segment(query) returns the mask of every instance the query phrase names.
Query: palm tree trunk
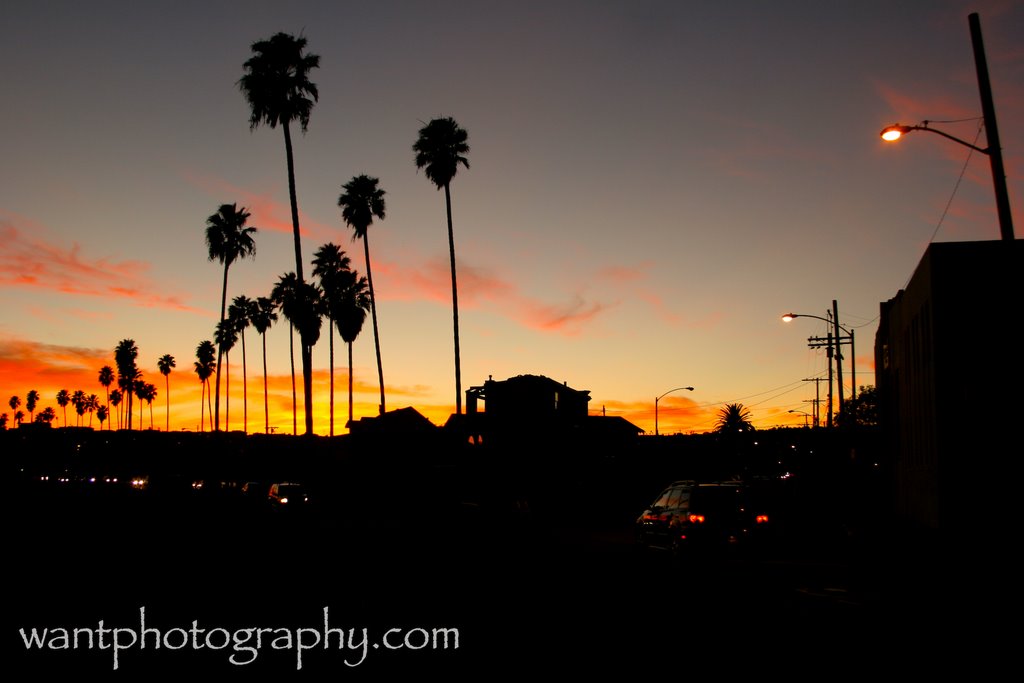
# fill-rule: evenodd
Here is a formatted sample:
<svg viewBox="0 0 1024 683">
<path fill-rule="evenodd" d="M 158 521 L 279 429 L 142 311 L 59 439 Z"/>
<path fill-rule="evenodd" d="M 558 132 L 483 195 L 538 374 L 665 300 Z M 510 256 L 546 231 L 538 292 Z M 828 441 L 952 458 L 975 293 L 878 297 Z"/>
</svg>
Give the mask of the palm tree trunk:
<svg viewBox="0 0 1024 683">
<path fill-rule="evenodd" d="M 300 285 L 304 283 L 302 263 L 300 232 L 292 145 L 289 125 L 286 119 L 282 124 L 285 139 L 289 189 L 293 229 L 294 246 L 296 261 L 296 275 Z M 304 344 L 300 344 L 303 376 L 305 423 L 305 434 L 313 434 L 312 407 L 312 350 Z"/>
<path fill-rule="evenodd" d="M 241 336 L 243 355 L 243 430 L 246 434 L 248 433 L 247 422 L 247 379 L 246 356 L 246 350 L 244 328 L 241 331 Z"/>
<path fill-rule="evenodd" d="M 368 242 L 368 231 L 364 231 L 363 236 L 365 259 L 365 263 L 367 271 L 367 278 L 370 295 L 372 326 L 373 325 L 374 340 L 377 364 L 380 396 L 379 414 L 386 413 L 385 392 L 378 329 L 374 292 Z"/>
<path fill-rule="evenodd" d="M 211 400 L 211 395 L 213 392 L 208 378 L 206 381 L 206 385 L 207 413 L 210 427 L 212 432 L 214 429 L 214 415 Z"/>
<path fill-rule="evenodd" d="M 226 404 L 225 425 L 225 431 L 230 431 L 229 422 L 229 414 L 230 410 L 229 406 L 230 402 L 230 393 L 229 389 L 230 385 L 230 353 L 226 351 L 225 356 L 225 400 Z M 219 374 L 218 376 L 218 383 L 219 381 Z M 218 430 L 219 428 L 219 421 L 218 423 Z"/>
<path fill-rule="evenodd" d="M 351 425 L 353 421 L 353 379 L 352 375 L 353 359 L 352 357 L 353 353 L 353 342 L 348 342 L 348 406 L 349 410 L 348 423 L 348 428 L 351 432 Z"/>
<path fill-rule="evenodd" d="M 166 403 L 166 422 L 165 431 L 169 433 L 169 409 L 170 405 L 169 390 L 169 375 L 165 375 L 165 381 Z"/>
<path fill-rule="evenodd" d="M 334 380 L 334 347 L 333 338 L 334 340 L 333 329 L 334 326 L 333 317 L 328 316 L 329 322 L 330 376 L 330 420 L 329 435 L 334 437 L 334 405 L 335 401 Z"/>
<path fill-rule="evenodd" d="M 200 428 L 200 432 L 204 432 L 205 422 L 205 397 L 206 384 L 205 380 L 201 380 L 201 411 Z"/>
<path fill-rule="evenodd" d="M 264 384 L 265 425 L 265 433 L 269 434 L 269 416 L 267 378 L 266 357 L 266 338 L 265 333 L 261 333 L 262 341 L 263 372 Z"/>
<path fill-rule="evenodd" d="M 289 331 L 290 335 L 289 340 L 290 354 L 292 387 L 293 425 L 293 435 L 297 435 L 297 399 L 295 377 L 294 348 L 294 326 L 289 323 Z"/>
<path fill-rule="evenodd" d="M 218 353 L 216 371 L 216 391 L 215 414 L 216 430 L 220 429 L 219 414 L 220 383 L 221 363 L 223 351 L 222 344 L 218 343 Z M 226 290 L 228 279 L 228 270 L 230 263 L 225 259 L 224 273 L 222 291 L 222 305 L 220 317 L 220 326 L 223 327 L 226 311 Z"/>
<path fill-rule="evenodd" d="M 449 183 L 444 185 L 446 205 L 450 254 L 452 289 L 455 369 L 456 393 L 456 414 L 461 415 L 462 398 L 461 383 L 461 365 L 460 346 L 456 265 Z"/>
</svg>

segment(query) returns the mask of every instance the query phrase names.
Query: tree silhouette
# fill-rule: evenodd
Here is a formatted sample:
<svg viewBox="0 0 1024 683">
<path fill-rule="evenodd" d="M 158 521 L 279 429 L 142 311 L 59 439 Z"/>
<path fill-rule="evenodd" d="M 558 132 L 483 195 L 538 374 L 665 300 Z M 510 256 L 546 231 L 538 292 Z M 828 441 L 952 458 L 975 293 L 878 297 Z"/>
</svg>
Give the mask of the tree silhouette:
<svg viewBox="0 0 1024 683">
<path fill-rule="evenodd" d="M 423 168 L 428 179 L 440 189 L 444 188 L 447 216 L 452 288 L 456 397 L 456 414 L 461 414 L 462 399 L 461 380 L 461 366 L 455 248 L 453 232 L 450 191 L 450 182 L 455 176 L 460 164 L 469 169 L 468 160 L 465 155 L 469 152 L 467 132 L 463 129 L 450 117 L 433 119 L 420 130 L 418 139 L 413 146 L 416 168 Z"/>
<path fill-rule="evenodd" d="M 731 434 L 754 431 L 754 427 L 751 421 L 751 412 L 740 403 L 726 404 L 719 412 L 716 424 L 716 431 L 725 434 Z"/>
<path fill-rule="evenodd" d="M 234 298 L 229 309 L 229 319 L 233 327 L 240 337 L 242 343 L 243 365 L 243 431 L 248 434 L 247 417 L 247 368 L 245 334 L 245 329 L 250 326 L 252 317 L 256 310 L 257 305 L 255 301 L 243 295 L 239 295 Z"/>
<path fill-rule="evenodd" d="M 19 428 L 24 420 L 24 412 L 18 409 L 14 414 L 14 422 Z"/>
<path fill-rule="evenodd" d="M 203 401 L 205 397 L 207 407 L 211 407 L 210 421 L 212 430 L 212 408 L 209 395 L 209 379 L 213 374 L 216 368 L 216 360 L 217 350 L 212 341 L 204 340 L 197 346 L 196 353 L 197 359 L 194 363 L 194 369 L 202 385 L 201 400 L 201 410 L 200 431 L 204 431 L 204 410 Z"/>
<path fill-rule="evenodd" d="M 245 208 L 238 209 L 236 204 L 222 204 L 216 213 L 207 218 L 206 239 L 209 260 L 218 260 L 224 267 L 220 321 L 223 326 L 226 316 L 226 293 L 229 267 L 237 259 L 247 257 L 255 258 L 255 243 L 252 236 L 258 231 L 256 227 L 246 227 L 245 224 L 250 215 Z M 216 398 L 215 403 L 215 419 L 216 429 L 220 429 L 219 414 L 220 382 L 221 361 L 224 350 L 218 341 Z"/>
<path fill-rule="evenodd" d="M 51 424 L 54 419 L 56 418 L 56 414 L 53 408 L 48 406 L 35 417 L 34 421 L 40 423 Z"/>
<path fill-rule="evenodd" d="M 230 378 L 230 365 L 229 354 L 238 340 L 238 335 L 232 320 L 226 319 L 217 324 L 214 334 L 214 340 L 219 350 L 218 355 L 218 370 L 220 367 L 220 353 L 223 352 L 226 369 L 225 378 L 226 411 L 225 422 L 225 432 L 230 430 L 229 424 Z M 217 429 L 219 429 L 219 422 L 217 422 Z M 218 371 L 218 384 L 219 382 L 219 369 Z"/>
<path fill-rule="evenodd" d="M 0 414 L 0 430 L 6 430 L 9 418 L 8 414 L 5 412 Z"/>
<path fill-rule="evenodd" d="M 119 408 L 123 398 L 123 395 L 120 389 L 115 389 L 109 392 L 109 404 L 113 406 L 117 410 L 118 424 L 118 429 L 121 429 L 121 412 Z"/>
<path fill-rule="evenodd" d="M 281 124 L 285 142 L 295 257 L 295 273 L 299 283 L 304 283 L 298 208 L 290 125 L 294 121 L 299 121 L 303 134 L 307 131 L 311 110 L 318 97 L 317 87 L 309 80 L 310 72 L 319 66 L 319 56 L 305 53 L 306 39 L 279 32 L 268 39 L 255 42 L 251 47 L 253 54 L 243 65 L 245 72 L 238 84 L 250 107 L 250 131 L 262 124 L 275 128 Z M 302 361 L 305 408 L 305 430 L 307 434 L 313 434 L 312 405 L 312 349 L 303 344 Z"/>
<path fill-rule="evenodd" d="M 385 216 L 384 190 L 378 188 L 379 179 L 365 175 L 360 175 L 353 178 L 341 188 L 345 191 L 339 196 L 338 204 L 342 209 L 343 220 L 354 230 L 354 239 L 362 239 L 364 246 L 364 253 L 371 308 L 372 323 L 377 364 L 380 396 L 379 412 L 383 414 L 386 410 L 385 393 L 374 290 L 368 240 L 368 229 L 375 217 L 383 220 Z"/>
<path fill-rule="evenodd" d="M 39 400 L 39 392 L 36 390 L 30 390 L 26 396 L 25 406 L 29 413 L 30 422 L 34 422 L 34 413 Z"/>
<path fill-rule="evenodd" d="M 71 401 L 75 409 L 76 415 L 77 415 L 76 426 L 81 426 L 81 418 L 86 413 L 87 397 L 83 390 L 76 390 L 72 395 Z"/>
<path fill-rule="evenodd" d="M 21 398 L 16 395 L 12 395 L 9 400 L 8 403 L 12 411 L 16 411 L 22 404 Z"/>
<path fill-rule="evenodd" d="M 269 433 L 269 418 L 266 353 L 266 332 L 277 319 L 274 301 L 267 297 L 258 297 L 250 319 L 254 327 L 261 336 L 262 346 L 265 419 L 265 433 Z"/>
<path fill-rule="evenodd" d="M 85 397 L 84 408 L 89 414 L 89 427 L 92 428 L 92 418 L 94 413 L 100 406 L 99 397 L 95 394 L 90 394 Z M 141 426 L 141 420 L 140 422 L 140 428 Z"/>
<path fill-rule="evenodd" d="M 117 368 L 119 386 L 126 397 L 127 429 L 132 430 L 132 407 L 135 382 L 142 375 L 136 365 L 136 361 L 138 354 L 138 348 L 133 339 L 123 339 L 115 349 L 115 364 Z"/>
<path fill-rule="evenodd" d="M 345 274 L 351 275 L 350 260 L 338 246 L 332 243 L 323 244 L 315 253 L 313 261 L 313 275 L 319 279 L 319 284 L 323 294 L 322 298 L 323 310 L 329 321 L 328 329 L 330 377 L 330 420 L 329 435 L 334 436 L 334 337 L 333 328 L 340 309 L 340 295 Z"/>
<path fill-rule="evenodd" d="M 349 281 L 341 290 L 339 296 L 339 306 L 335 321 L 339 334 L 348 345 L 348 397 L 349 415 L 348 424 L 350 429 L 353 419 L 353 370 L 352 353 L 353 343 L 361 331 L 365 321 L 367 310 L 371 307 L 367 279 L 359 276 L 356 271 L 352 271 Z"/>
<path fill-rule="evenodd" d="M 169 354 L 165 354 L 159 358 L 157 362 L 159 371 L 165 378 L 166 404 L 166 422 L 165 431 L 169 431 L 169 412 L 170 408 L 169 385 L 169 375 L 176 366 L 175 358 Z"/>
<path fill-rule="evenodd" d="M 150 415 L 150 430 L 153 430 L 153 415 L 152 404 L 158 393 L 157 388 L 154 384 L 142 382 L 139 389 L 140 407 L 140 429 L 142 420 L 141 411 L 141 401 L 145 401 L 149 407 Z"/>
<path fill-rule="evenodd" d="M 100 423 L 101 431 L 103 427 L 103 424 L 109 416 L 109 411 L 106 405 L 100 405 L 98 409 L 96 414 L 98 419 Z"/>
<path fill-rule="evenodd" d="M 67 427 L 66 408 L 70 401 L 70 394 L 67 389 L 60 389 L 55 397 L 59 407 L 63 409 L 64 426 Z"/>
<path fill-rule="evenodd" d="M 311 356 L 313 347 L 318 340 L 322 322 L 320 314 L 320 290 L 312 284 L 303 282 L 293 273 L 287 273 L 280 277 L 272 292 L 272 297 L 278 304 L 282 313 L 294 330 L 299 331 L 301 354 Z M 297 431 L 295 412 L 294 360 L 292 364 L 293 382 L 293 434 Z M 307 424 L 307 433 L 312 433 L 310 406 L 306 404 Z"/>
<path fill-rule="evenodd" d="M 110 395 L 110 386 L 114 383 L 115 379 L 114 370 L 108 365 L 104 365 L 100 370 L 98 376 L 99 383 L 105 388 L 106 394 L 106 405 L 109 406 L 111 398 Z"/>
</svg>

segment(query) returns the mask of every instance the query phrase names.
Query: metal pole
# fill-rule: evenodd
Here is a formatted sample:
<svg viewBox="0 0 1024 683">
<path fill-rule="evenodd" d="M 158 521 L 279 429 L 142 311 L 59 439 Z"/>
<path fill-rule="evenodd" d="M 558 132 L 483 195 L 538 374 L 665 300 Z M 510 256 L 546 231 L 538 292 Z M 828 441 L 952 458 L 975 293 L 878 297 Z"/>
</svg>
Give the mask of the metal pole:
<svg viewBox="0 0 1024 683">
<path fill-rule="evenodd" d="M 660 397 L 655 397 L 655 435 L 657 436 L 659 435 L 658 428 L 658 404 Z"/>
<path fill-rule="evenodd" d="M 832 300 L 832 314 L 835 337 L 836 365 L 837 371 L 838 405 L 839 414 L 843 412 L 844 403 L 841 344 L 841 337 L 838 319 L 837 300 Z"/>
<path fill-rule="evenodd" d="M 827 428 L 833 428 L 833 379 L 832 358 L 833 354 L 832 337 L 831 330 L 827 334 L 827 337 L 828 378 L 827 413 Z"/>
<path fill-rule="evenodd" d="M 981 31 L 979 15 L 972 12 L 968 17 L 976 66 L 978 84 L 988 145 L 988 153 L 991 165 L 1000 230 L 1002 240 L 1014 240 L 1014 234 L 999 136 Z"/>
</svg>

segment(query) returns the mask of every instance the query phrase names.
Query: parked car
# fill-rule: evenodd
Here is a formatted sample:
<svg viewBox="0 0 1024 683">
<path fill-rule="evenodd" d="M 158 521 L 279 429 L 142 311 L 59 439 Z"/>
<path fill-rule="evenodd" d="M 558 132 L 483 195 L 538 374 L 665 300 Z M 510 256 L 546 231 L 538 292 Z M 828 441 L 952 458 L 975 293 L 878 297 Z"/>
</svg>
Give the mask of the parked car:
<svg viewBox="0 0 1024 683">
<path fill-rule="evenodd" d="M 637 519 L 637 540 L 642 547 L 685 555 L 697 552 L 736 547 L 748 547 L 752 542 L 762 540 L 766 536 L 770 521 L 766 504 L 753 488 L 741 481 L 705 482 L 685 481 L 672 482 Z"/>
<path fill-rule="evenodd" d="M 270 485 L 268 496 L 268 500 L 272 506 L 280 508 L 287 507 L 292 508 L 303 507 L 309 504 L 311 499 L 307 490 L 303 485 L 295 483 L 283 482 L 285 483 L 274 483 Z"/>
</svg>

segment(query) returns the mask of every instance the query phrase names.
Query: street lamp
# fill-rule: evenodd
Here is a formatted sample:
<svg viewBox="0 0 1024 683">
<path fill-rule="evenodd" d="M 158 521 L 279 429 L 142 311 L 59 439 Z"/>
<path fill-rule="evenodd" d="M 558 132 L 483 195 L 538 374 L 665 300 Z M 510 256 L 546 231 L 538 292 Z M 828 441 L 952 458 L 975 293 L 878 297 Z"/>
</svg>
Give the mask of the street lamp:
<svg viewBox="0 0 1024 683">
<path fill-rule="evenodd" d="M 798 317 L 812 318 L 824 321 L 834 327 L 834 337 L 839 405 L 839 411 L 842 412 L 844 401 L 843 395 L 842 358 L 840 346 L 844 339 L 840 334 L 840 330 L 846 333 L 851 346 L 851 380 L 852 384 L 851 399 L 856 397 L 855 343 L 854 331 L 839 324 L 838 317 L 837 303 L 834 299 L 832 303 L 831 319 L 809 314 L 802 314 L 788 313 L 782 316 L 783 321 L 789 322 Z M 830 404 L 827 417 L 830 427 L 832 424 L 832 412 Z M 831 381 L 830 383 L 830 402 L 831 404 Z M 832 337 L 832 332 L 827 336 Z"/>
<path fill-rule="evenodd" d="M 1002 240 L 1014 240 L 1014 234 L 1005 174 L 992 95 L 978 14 L 973 13 L 968 16 L 973 46 L 978 83 L 988 148 L 981 148 L 940 130 L 930 127 L 927 120 L 920 125 L 905 125 L 897 124 L 888 126 L 881 131 L 881 137 L 887 141 L 895 141 L 907 133 L 918 130 L 922 130 L 934 133 L 988 156 L 990 160 L 996 202 Z"/>
<path fill-rule="evenodd" d="M 813 416 L 808 413 L 807 412 L 793 409 L 789 410 L 788 409 L 788 413 L 796 413 L 803 414 L 805 417 L 805 427 L 809 426 L 808 425 L 807 422 L 807 418 L 810 417 L 813 419 L 814 416 Z"/>
<path fill-rule="evenodd" d="M 689 386 L 684 387 L 680 387 L 670 390 L 655 398 L 655 435 L 659 436 L 658 425 L 658 404 L 661 399 L 673 392 L 682 390 L 693 391 L 695 387 Z"/>
</svg>

